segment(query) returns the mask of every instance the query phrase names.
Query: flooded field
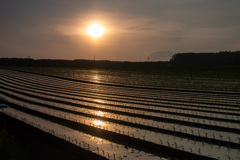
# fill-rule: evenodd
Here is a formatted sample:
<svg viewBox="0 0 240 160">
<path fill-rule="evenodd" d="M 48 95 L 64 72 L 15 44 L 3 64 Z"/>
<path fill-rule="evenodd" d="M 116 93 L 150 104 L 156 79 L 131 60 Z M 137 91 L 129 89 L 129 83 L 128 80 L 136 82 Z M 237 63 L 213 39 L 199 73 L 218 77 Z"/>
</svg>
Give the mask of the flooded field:
<svg viewBox="0 0 240 160">
<path fill-rule="evenodd" d="M 130 70 L 122 69 L 90 69 L 78 68 L 56 67 L 16 67 L 16 69 L 32 72 L 44 74 L 53 75 L 75 79 L 83 80 L 93 82 L 112 83 L 125 85 L 129 85 L 151 87 L 155 87 L 181 89 L 213 90 L 222 91 L 235 91 L 240 92 L 240 81 L 239 66 L 234 66 L 212 67 L 164 67 L 153 70 L 149 69 L 144 70 L 142 69 L 128 69 Z"/>
<path fill-rule="evenodd" d="M 0 97 L 2 102 L 9 106 L 1 109 L 3 113 L 47 132 L 85 149 L 109 159 L 141 159 L 145 160 L 149 159 L 218 159 L 222 160 L 229 159 L 240 159 L 240 92 L 236 92 L 240 83 L 238 79 L 231 78 L 221 79 L 214 77 L 209 78 L 185 76 L 184 79 L 179 79 L 169 75 L 162 76 L 158 74 L 145 74 L 119 71 L 87 70 L 74 70 L 69 73 L 69 69 L 63 70 L 38 70 L 37 73 L 32 73 L 33 70 L 29 69 L 25 72 L 4 69 L 0 69 Z M 226 89 L 219 90 L 215 89 L 221 87 Z M 198 90 L 202 87 L 205 90 Z"/>
</svg>

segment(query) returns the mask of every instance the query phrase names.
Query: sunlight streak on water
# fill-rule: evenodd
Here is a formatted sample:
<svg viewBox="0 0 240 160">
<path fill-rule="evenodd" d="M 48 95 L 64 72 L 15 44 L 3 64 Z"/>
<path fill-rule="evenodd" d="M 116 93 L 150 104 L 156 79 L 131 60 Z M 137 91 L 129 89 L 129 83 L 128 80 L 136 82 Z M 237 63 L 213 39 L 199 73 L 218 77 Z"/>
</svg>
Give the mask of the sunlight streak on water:
<svg viewBox="0 0 240 160">
<path fill-rule="evenodd" d="M 105 113 L 101 111 L 97 111 L 96 114 L 98 116 L 99 116 L 103 117 Z"/>
<path fill-rule="evenodd" d="M 104 139 L 87 134 L 84 133 L 79 131 L 74 130 L 65 126 L 62 126 L 58 124 L 27 114 L 9 107 L 2 110 L 1 112 L 26 123 L 42 130 L 48 133 L 65 140 L 87 150 L 105 157 L 108 159 L 113 160 L 120 159 L 125 160 L 123 159 L 130 160 L 128 159 L 135 160 L 166 160 L 166 158 L 159 157 L 130 147 L 127 148 L 123 145 L 112 142 Z"/>
<path fill-rule="evenodd" d="M 105 103 L 105 102 L 99 99 L 95 99 L 94 101 L 100 103 Z"/>
<path fill-rule="evenodd" d="M 100 126 L 104 125 L 104 122 L 103 122 L 99 120 L 95 120 L 93 121 L 95 125 Z"/>
<path fill-rule="evenodd" d="M 95 75 L 94 75 L 92 79 L 93 79 L 93 82 L 99 83 L 100 78 L 99 77 L 97 74 Z"/>
</svg>

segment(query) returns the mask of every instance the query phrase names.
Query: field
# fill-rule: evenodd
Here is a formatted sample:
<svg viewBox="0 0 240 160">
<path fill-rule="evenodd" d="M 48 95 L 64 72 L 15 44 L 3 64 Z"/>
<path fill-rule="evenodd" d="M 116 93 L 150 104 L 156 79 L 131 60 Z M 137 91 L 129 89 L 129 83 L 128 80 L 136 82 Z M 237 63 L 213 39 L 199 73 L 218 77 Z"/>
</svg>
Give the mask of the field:
<svg viewBox="0 0 240 160">
<path fill-rule="evenodd" d="M 78 146 L 108 159 L 152 159 L 222 159 L 240 159 L 240 76 L 238 70 L 231 68 L 213 68 L 209 70 L 197 68 L 189 70 L 185 69 L 160 69 L 156 71 L 142 71 L 105 70 L 61 68 L 15 68 L 23 71 L 4 69 L 0 69 L 0 102 L 5 103 L 0 111 L 5 114 Z"/>
</svg>

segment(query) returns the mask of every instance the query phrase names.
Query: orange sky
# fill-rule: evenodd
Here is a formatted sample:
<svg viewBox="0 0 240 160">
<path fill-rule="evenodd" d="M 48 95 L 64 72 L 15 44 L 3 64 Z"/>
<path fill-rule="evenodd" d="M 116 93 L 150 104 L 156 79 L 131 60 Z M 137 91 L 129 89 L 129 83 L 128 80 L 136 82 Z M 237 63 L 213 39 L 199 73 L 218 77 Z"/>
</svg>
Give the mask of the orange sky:
<svg viewBox="0 0 240 160">
<path fill-rule="evenodd" d="M 168 53 L 187 52 L 215 52 L 225 50 L 239 50 L 240 46 L 240 23 L 238 19 L 240 16 L 240 1 L 236 0 L 229 1 L 217 0 L 199 0 L 195 1 L 187 0 L 180 1 L 176 0 L 169 1 L 163 0 L 133 0 L 129 1 L 125 0 L 120 1 L 100 0 L 79 1 L 75 0 L 71 1 L 57 0 L 33 0 L 29 1 L 25 0 L 2 1 L 0 7 L 0 57 L 18 57 L 22 58 L 30 56 L 37 59 L 41 58 L 62 59 L 92 59 L 94 58 L 102 60 L 135 61 L 146 61 L 148 56 L 152 53 L 160 51 Z M 91 38 L 86 32 L 88 26 L 93 22 L 97 22 L 104 26 L 105 32 L 103 36 L 97 39 Z M 152 59 L 155 60 L 165 60 L 164 53 L 160 59 Z"/>
</svg>

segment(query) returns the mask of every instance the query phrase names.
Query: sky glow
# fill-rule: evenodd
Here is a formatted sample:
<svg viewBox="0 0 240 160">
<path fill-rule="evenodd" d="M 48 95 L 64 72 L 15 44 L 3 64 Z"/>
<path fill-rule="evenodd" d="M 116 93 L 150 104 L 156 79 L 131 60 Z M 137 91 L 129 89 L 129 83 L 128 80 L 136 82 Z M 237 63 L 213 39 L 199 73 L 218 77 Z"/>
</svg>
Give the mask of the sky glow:
<svg viewBox="0 0 240 160">
<path fill-rule="evenodd" d="M 0 0 L 0 57 L 15 57 L 24 58 L 29 56 L 36 59 L 44 58 L 57 59 L 91 59 L 95 56 L 96 60 L 138 61 L 146 61 L 148 57 L 151 53 L 164 51 L 177 53 L 182 52 L 214 52 L 226 50 L 240 50 L 240 21 L 238 20 L 240 16 L 240 0 L 234 0 L 229 1 L 221 0 L 198 0 L 194 1 L 190 0 L 147 0 L 133 0 L 129 1 L 125 0 L 120 1 L 98 0 L 85 1 L 45 0 L 40 1 L 34 0 L 29 1 L 25 0 L 20 1 L 16 0 L 8 1 Z M 100 37 L 96 39 L 89 36 L 88 31 L 88 26 L 94 22 L 99 22 L 104 28 L 104 34 Z"/>
</svg>

